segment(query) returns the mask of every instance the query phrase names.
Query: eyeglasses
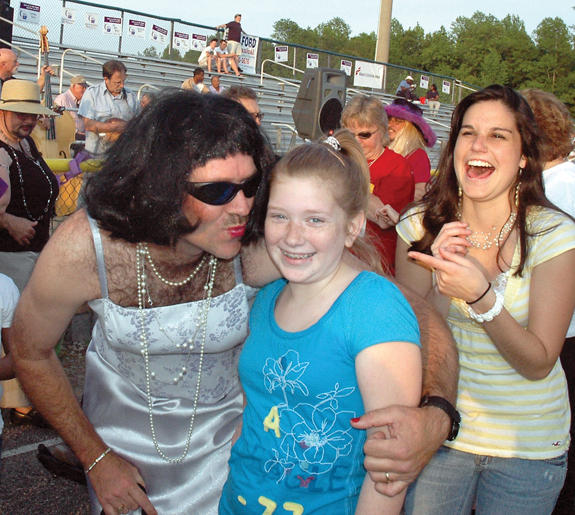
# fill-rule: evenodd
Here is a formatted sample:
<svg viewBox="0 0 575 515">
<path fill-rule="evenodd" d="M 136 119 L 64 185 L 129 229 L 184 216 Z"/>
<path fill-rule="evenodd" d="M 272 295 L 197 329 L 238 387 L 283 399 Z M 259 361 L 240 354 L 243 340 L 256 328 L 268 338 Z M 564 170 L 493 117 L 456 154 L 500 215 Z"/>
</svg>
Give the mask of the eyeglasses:
<svg viewBox="0 0 575 515">
<path fill-rule="evenodd" d="M 259 119 L 260 123 L 262 121 L 264 117 L 264 113 L 260 112 L 251 112 L 249 113 L 257 122 Z"/>
<path fill-rule="evenodd" d="M 224 181 L 214 182 L 195 182 L 187 181 L 186 188 L 187 193 L 204 203 L 211 205 L 223 205 L 232 201 L 240 190 L 244 192 L 245 197 L 250 198 L 256 194 L 261 180 L 261 173 L 257 172 L 241 184 Z"/>
<path fill-rule="evenodd" d="M 354 135 L 358 138 L 361 139 L 366 140 L 372 137 L 372 135 L 376 133 L 380 129 L 377 129 L 373 131 L 363 131 L 356 134 Z"/>
</svg>

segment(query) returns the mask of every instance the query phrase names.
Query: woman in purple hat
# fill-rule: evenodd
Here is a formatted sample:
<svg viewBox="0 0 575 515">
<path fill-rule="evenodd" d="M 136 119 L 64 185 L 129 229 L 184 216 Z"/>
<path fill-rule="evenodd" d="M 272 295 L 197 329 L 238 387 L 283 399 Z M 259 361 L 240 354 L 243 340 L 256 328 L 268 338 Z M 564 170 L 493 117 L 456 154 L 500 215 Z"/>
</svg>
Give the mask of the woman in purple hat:
<svg viewBox="0 0 575 515">
<path fill-rule="evenodd" d="M 430 161 L 424 147 L 433 147 L 437 138 L 435 133 L 424 119 L 422 111 L 418 106 L 403 99 L 396 99 L 392 104 L 385 107 L 389 120 L 388 129 L 391 142 L 389 148 L 405 157 L 413 173 L 415 184 L 414 200 L 418 201 L 422 198 L 426 190 L 426 186 L 430 178 Z"/>
</svg>

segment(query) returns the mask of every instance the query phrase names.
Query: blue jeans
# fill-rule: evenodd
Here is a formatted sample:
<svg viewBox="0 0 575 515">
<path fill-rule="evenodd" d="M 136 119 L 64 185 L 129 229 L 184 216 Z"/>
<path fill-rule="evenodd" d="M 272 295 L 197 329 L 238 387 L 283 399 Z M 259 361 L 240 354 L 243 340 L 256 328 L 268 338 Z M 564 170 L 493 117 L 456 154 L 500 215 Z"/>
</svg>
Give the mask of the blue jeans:
<svg viewBox="0 0 575 515">
<path fill-rule="evenodd" d="M 445 515 L 470 514 L 473 506 L 477 515 L 544 515 L 552 512 L 565 479 L 567 464 L 567 454 L 547 460 L 531 460 L 515 458 L 504 458 L 476 455 L 451 449 L 446 447 L 441 447 L 413 484 L 409 487 L 405 503 L 405 514 Z"/>
</svg>

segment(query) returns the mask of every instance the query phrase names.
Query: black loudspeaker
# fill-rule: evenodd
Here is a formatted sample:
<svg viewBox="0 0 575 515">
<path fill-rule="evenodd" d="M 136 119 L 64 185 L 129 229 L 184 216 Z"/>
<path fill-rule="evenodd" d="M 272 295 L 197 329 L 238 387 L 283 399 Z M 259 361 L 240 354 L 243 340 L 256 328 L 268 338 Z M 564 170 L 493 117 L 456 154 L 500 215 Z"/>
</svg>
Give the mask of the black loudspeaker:
<svg viewBox="0 0 575 515">
<path fill-rule="evenodd" d="M 340 127 L 340 120 L 342 111 L 345 104 L 346 88 L 346 75 L 344 71 L 326 68 L 314 68 L 306 71 L 301 83 L 292 112 L 292 115 L 299 137 L 317 141 L 321 136 L 330 134 Z"/>
<path fill-rule="evenodd" d="M 10 43 L 12 42 L 12 31 L 13 27 L 10 23 L 0 20 L 0 39 L 1 39 Z M 0 17 L 8 19 L 13 21 L 13 17 L 14 9 L 10 5 L 10 0 L 0 0 Z M 5 47 L 10 48 L 11 45 L 0 41 L 0 48 Z"/>
</svg>

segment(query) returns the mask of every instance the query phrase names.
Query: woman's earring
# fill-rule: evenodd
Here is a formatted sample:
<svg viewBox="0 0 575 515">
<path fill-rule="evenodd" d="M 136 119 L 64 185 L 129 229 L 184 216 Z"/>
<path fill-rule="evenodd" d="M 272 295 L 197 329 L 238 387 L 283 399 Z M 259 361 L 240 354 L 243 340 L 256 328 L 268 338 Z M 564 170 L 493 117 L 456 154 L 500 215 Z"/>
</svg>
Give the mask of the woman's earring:
<svg viewBox="0 0 575 515">
<path fill-rule="evenodd" d="M 515 194 L 515 199 L 514 197 L 515 202 L 515 206 L 518 207 L 519 205 L 519 197 L 521 181 L 518 181 L 517 185 L 516 183 Z"/>
</svg>

